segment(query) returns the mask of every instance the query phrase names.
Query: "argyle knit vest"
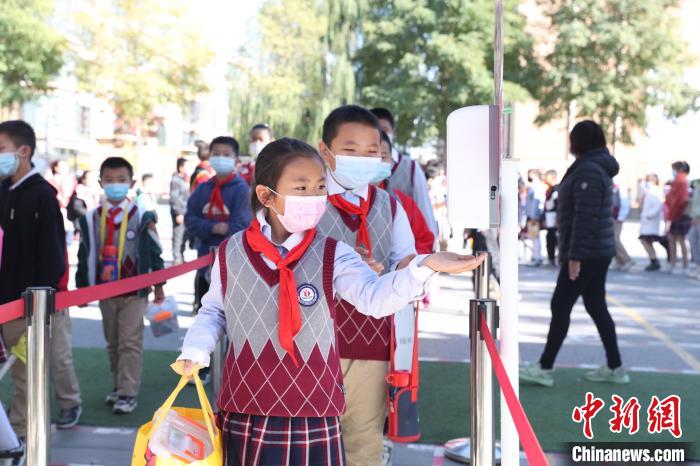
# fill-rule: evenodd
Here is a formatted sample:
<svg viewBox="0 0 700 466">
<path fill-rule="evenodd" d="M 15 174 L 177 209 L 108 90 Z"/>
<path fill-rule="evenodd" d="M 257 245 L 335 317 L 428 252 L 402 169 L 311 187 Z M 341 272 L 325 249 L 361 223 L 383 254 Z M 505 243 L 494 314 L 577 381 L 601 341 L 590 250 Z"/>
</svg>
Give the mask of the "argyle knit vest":
<svg viewBox="0 0 700 466">
<path fill-rule="evenodd" d="M 389 360 L 390 318 L 378 319 L 364 315 L 348 302 L 341 300 L 336 303 L 338 335 L 338 347 L 341 358 L 368 360 Z M 385 191 L 370 185 L 369 194 L 370 209 L 367 220 L 372 244 L 372 255 L 375 260 L 383 264 L 385 273 L 390 270 L 390 256 L 393 240 L 393 223 L 396 211 L 396 201 Z M 348 214 L 329 204 L 326 212 L 317 227 L 318 231 L 327 236 L 346 243 L 355 248 L 360 224 L 359 217 Z"/>
<path fill-rule="evenodd" d="M 260 254 L 252 251 L 242 231 L 232 236 L 219 251 L 219 257 L 227 332 L 230 343 L 223 372 L 222 385 L 217 404 L 223 411 L 257 415 L 291 417 L 314 417 L 339 416 L 345 409 L 344 391 L 336 343 L 335 310 L 333 300 L 333 278 L 336 241 L 318 234 L 301 259 L 291 265 L 295 278 L 302 317 L 302 327 L 294 339 L 295 353 L 299 366 L 295 366 L 289 354 L 280 346 L 278 334 L 279 308 L 279 271 L 270 269 Z"/>
<path fill-rule="evenodd" d="M 401 191 L 411 197 L 413 197 L 414 187 L 413 178 L 415 171 L 415 162 L 410 157 L 403 155 L 399 155 L 399 161 L 392 169 L 392 173 L 388 180 L 388 187 L 391 189 L 396 189 Z"/>
<path fill-rule="evenodd" d="M 124 244 L 124 250 L 122 254 L 121 272 L 120 279 L 132 277 L 138 275 L 138 240 L 141 226 L 141 222 L 138 207 L 134 204 L 129 204 L 128 221 Z M 102 234 L 101 229 L 101 218 L 103 206 L 99 206 L 93 215 L 95 238 L 98 244 L 97 249 L 97 258 L 98 262 L 97 267 L 99 277 L 100 264 L 99 263 L 100 252 L 103 245 L 99 243 Z M 119 245 L 119 240 L 121 224 L 126 216 L 122 214 L 122 220 L 115 224 L 114 233 L 112 243 L 115 246 Z"/>
</svg>

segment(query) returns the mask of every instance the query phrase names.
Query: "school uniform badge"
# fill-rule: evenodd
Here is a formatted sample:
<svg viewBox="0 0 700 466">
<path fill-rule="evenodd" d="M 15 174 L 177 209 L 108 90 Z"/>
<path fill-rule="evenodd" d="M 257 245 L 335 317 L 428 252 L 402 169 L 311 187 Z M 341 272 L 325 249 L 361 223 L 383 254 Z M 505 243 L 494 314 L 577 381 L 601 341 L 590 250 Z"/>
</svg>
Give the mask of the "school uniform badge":
<svg viewBox="0 0 700 466">
<path fill-rule="evenodd" d="M 319 297 L 319 293 L 315 286 L 311 284 L 302 284 L 297 288 L 298 294 L 298 300 L 301 305 L 308 307 L 312 306 L 317 303 Z"/>
<path fill-rule="evenodd" d="M 135 239 L 136 237 L 136 231 L 132 229 L 126 231 L 126 239 L 131 240 Z"/>
</svg>

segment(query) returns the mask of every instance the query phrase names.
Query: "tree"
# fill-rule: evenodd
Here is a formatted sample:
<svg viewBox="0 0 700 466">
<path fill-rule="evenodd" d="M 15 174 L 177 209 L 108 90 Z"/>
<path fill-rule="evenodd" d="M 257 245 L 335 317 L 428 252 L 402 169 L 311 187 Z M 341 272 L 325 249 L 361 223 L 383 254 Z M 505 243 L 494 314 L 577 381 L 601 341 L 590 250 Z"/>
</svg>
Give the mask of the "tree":
<svg viewBox="0 0 700 466">
<path fill-rule="evenodd" d="M 542 124 L 562 116 L 592 118 L 599 121 L 605 129 L 613 150 L 618 141 L 626 144 L 631 143 L 634 130 L 645 129 L 647 122 L 647 108 L 660 105 L 668 117 L 677 117 L 699 105 L 698 91 L 684 82 L 683 69 L 691 61 L 686 43 L 678 36 L 679 24 L 672 10 L 677 6 L 677 0 L 579 0 L 539 1 L 546 6 L 553 33 L 556 37 L 554 49 L 546 58 L 547 71 L 540 97 L 540 112 L 536 122 Z"/>
<path fill-rule="evenodd" d="M 436 138 L 444 141 L 446 128 L 445 121 L 450 112 L 465 105 L 493 103 L 493 0 L 370 0 L 368 13 L 362 25 L 362 46 L 354 59 L 358 70 L 358 84 L 362 101 L 371 106 L 381 105 L 390 108 L 398 118 L 398 140 L 403 144 L 418 145 Z M 533 40 L 525 31 L 525 17 L 517 12 L 517 0 L 506 0 L 504 76 L 506 80 L 505 93 L 508 100 L 517 100 L 525 97 L 537 86 L 539 67 L 533 57 Z"/>
<path fill-rule="evenodd" d="M 263 122 L 270 124 L 276 134 L 295 137 L 312 142 L 319 141 L 323 119 L 336 105 L 353 101 L 355 93 L 355 78 L 351 58 L 357 36 L 362 2 L 357 0 L 267 0 L 261 8 L 258 18 L 260 30 L 260 43 L 246 47 L 248 52 L 233 65 L 230 79 L 232 94 L 231 104 L 234 134 L 245 134 L 253 124 Z"/>
<path fill-rule="evenodd" d="M 48 0 L 4 0 L 0 9 L 0 106 L 8 106 L 29 100 L 36 95 L 49 90 L 51 79 L 58 74 L 63 64 L 63 39 L 48 24 L 46 18 L 51 12 L 52 3 Z"/>
<path fill-rule="evenodd" d="M 203 78 L 203 69 L 208 65 L 212 55 L 199 38 L 196 27 L 187 21 L 188 4 L 183 0 L 163 2 L 159 0 L 108 0 L 92 3 L 75 18 L 80 26 L 80 43 L 77 52 L 77 74 L 83 88 L 112 102 L 119 117 L 139 128 L 142 121 L 150 117 L 154 108 L 159 104 L 174 103 L 183 106 L 194 99 L 197 94 L 206 90 Z"/>
</svg>

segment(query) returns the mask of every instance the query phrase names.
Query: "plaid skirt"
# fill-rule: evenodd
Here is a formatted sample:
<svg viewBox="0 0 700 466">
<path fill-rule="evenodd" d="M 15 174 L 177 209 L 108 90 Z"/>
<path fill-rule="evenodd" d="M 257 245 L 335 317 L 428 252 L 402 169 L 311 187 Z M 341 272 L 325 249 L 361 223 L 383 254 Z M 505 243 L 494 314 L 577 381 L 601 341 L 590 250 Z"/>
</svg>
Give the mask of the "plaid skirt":
<svg viewBox="0 0 700 466">
<path fill-rule="evenodd" d="M 297 418 L 266 416 L 232 413 L 223 413 L 218 420 L 222 430 L 225 466 L 345 466 L 345 459 L 339 417 L 318 417 Z"/>
</svg>

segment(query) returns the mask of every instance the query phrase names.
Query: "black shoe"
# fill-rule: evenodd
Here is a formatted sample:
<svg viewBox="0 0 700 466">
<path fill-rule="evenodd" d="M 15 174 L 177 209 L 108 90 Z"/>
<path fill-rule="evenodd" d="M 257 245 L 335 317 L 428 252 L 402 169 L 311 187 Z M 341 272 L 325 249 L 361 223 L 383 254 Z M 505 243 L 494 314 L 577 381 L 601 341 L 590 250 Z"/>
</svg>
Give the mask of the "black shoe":
<svg viewBox="0 0 700 466">
<path fill-rule="evenodd" d="M 132 413 L 136 409 L 137 405 L 137 401 L 136 397 L 120 396 L 114 405 L 113 410 L 113 414 L 127 414 Z"/>
<path fill-rule="evenodd" d="M 79 421 L 80 417 L 82 413 L 82 409 L 81 405 L 79 405 L 69 409 L 60 410 L 60 414 L 56 426 L 59 429 L 69 429 L 77 425 Z"/>
<path fill-rule="evenodd" d="M 16 448 L 11 450 L 4 451 L 0 451 L 0 464 L 11 466 L 26 466 L 26 449 L 24 440 L 21 438 L 19 438 L 20 445 Z"/>
<path fill-rule="evenodd" d="M 202 383 L 202 385 L 206 386 L 210 381 L 211 379 L 211 371 L 210 367 L 205 367 L 200 369 L 198 374 Z M 193 377 L 188 381 L 188 385 L 194 386 L 196 385 Z"/>
<path fill-rule="evenodd" d="M 105 403 L 111 406 L 112 406 L 116 403 L 118 399 L 117 390 L 113 389 L 111 393 L 106 396 L 105 401 Z"/>
<path fill-rule="evenodd" d="M 660 270 L 661 267 L 658 261 L 652 261 L 645 269 L 645 271 L 656 271 Z"/>
</svg>

